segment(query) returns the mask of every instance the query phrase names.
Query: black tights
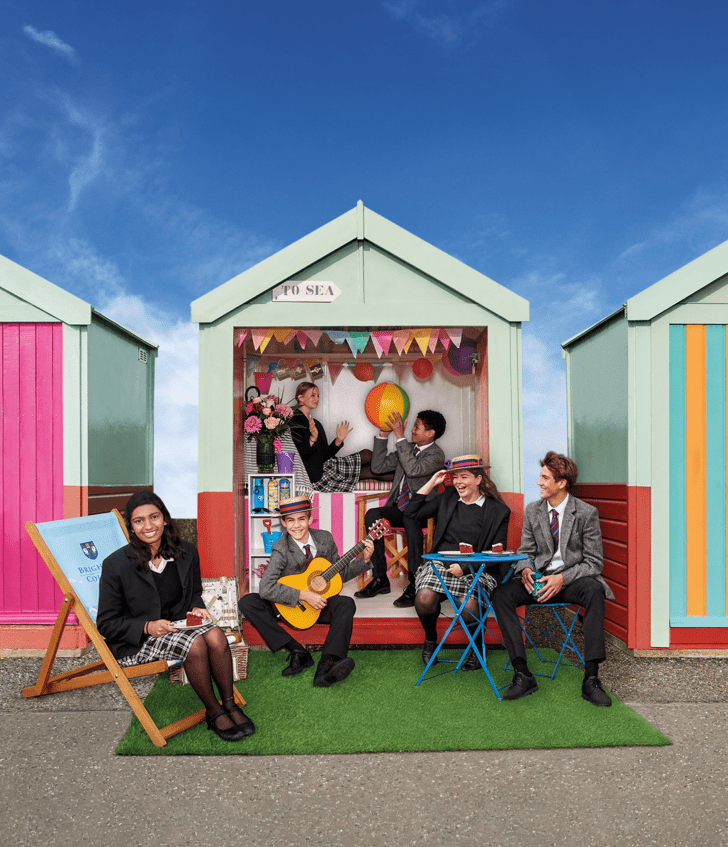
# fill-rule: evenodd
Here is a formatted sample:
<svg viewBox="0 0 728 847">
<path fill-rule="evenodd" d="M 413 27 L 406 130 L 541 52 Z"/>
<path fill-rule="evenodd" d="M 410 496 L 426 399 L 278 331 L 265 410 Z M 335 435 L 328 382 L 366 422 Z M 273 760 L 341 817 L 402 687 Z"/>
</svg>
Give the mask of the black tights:
<svg viewBox="0 0 728 847">
<path fill-rule="evenodd" d="M 417 593 L 415 599 L 415 608 L 423 627 L 426 641 L 437 641 L 437 620 L 439 616 L 442 602 L 445 597 L 444 593 L 434 591 L 430 589 L 420 589 Z M 466 614 L 469 612 L 477 613 L 478 608 L 477 597 L 471 597 L 467 602 L 462 618 L 466 626 L 477 622 L 477 618 L 473 615 Z"/>
<path fill-rule="evenodd" d="M 195 639 L 184 665 L 190 684 L 205 706 L 208 718 L 220 711 L 220 704 L 215 695 L 212 684 L 213 677 L 227 709 L 234 707 L 232 663 L 232 658 L 227 638 L 220 628 L 216 626 L 208 630 Z M 237 712 L 232 716 L 223 715 L 214 722 L 219 729 L 229 729 L 235 724 L 244 723 L 246 719 Z"/>
</svg>

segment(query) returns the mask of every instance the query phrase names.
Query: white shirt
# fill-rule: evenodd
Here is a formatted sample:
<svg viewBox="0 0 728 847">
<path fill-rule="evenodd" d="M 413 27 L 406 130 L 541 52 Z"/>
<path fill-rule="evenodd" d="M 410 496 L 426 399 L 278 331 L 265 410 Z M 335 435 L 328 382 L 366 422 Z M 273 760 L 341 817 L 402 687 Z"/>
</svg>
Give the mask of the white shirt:
<svg viewBox="0 0 728 847">
<path fill-rule="evenodd" d="M 159 565 L 155 565 L 150 559 L 149 566 L 150 570 L 151 570 L 159 575 L 161 575 L 165 569 L 167 564 L 175 560 L 172 559 L 166 560 L 167 559 L 162 559 Z"/>
<path fill-rule="evenodd" d="M 545 569 L 545 573 L 550 573 L 563 564 L 563 559 L 561 553 L 561 543 L 563 519 L 566 507 L 569 500 L 569 493 L 558 506 L 554 508 L 549 505 L 548 510 L 548 520 L 550 525 L 553 512 L 557 512 L 559 524 L 559 545 L 551 560 Z"/>
<path fill-rule="evenodd" d="M 477 500 L 472 503 L 467 504 L 461 496 L 457 502 L 461 502 L 467 505 L 477 505 L 482 508 L 485 503 L 486 499 L 485 495 L 481 495 Z"/>
</svg>

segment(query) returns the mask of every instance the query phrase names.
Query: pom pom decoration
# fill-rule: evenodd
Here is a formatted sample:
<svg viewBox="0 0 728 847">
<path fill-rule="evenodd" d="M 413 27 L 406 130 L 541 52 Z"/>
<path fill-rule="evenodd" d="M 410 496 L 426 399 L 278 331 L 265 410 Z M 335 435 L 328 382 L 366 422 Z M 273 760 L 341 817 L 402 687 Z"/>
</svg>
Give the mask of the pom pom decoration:
<svg viewBox="0 0 728 847">
<path fill-rule="evenodd" d="M 427 379 L 433 374 L 433 365 L 427 358 L 420 358 L 414 362 L 412 369 L 415 376 L 419 379 Z"/>
<path fill-rule="evenodd" d="M 378 385 L 370 391 L 365 400 L 365 414 L 371 423 L 382 431 L 392 430 L 388 423 L 389 416 L 398 411 L 403 420 L 407 418 L 409 411 L 409 398 L 406 392 L 399 386 L 393 383 L 384 382 Z"/>
<path fill-rule="evenodd" d="M 356 364 L 353 370 L 353 374 L 357 380 L 365 382 L 373 380 L 374 376 L 374 368 L 372 364 L 367 362 L 361 362 Z"/>
<path fill-rule="evenodd" d="M 468 338 L 463 338 L 459 348 L 453 344 L 442 354 L 442 362 L 446 370 L 452 374 L 458 376 L 469 375 L 473 373 L 473 364 L 477 349 L 476 342 Z"/>
</svg>

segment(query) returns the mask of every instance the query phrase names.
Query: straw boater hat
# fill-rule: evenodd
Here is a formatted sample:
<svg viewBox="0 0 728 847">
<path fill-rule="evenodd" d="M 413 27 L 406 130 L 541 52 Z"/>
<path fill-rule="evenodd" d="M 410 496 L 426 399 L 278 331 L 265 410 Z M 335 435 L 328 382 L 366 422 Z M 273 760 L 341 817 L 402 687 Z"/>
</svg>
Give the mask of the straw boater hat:
<svg viewBox="0 0 728 847">
<path fill-rule="evenodd" d="M 282 517 L 305 511 L 309 511 L 317 507 L 313 506 L 310 499 L 307 495 L 303 495 L 295 497 L 281 500 L 277 510 Z"/>
<path fill-rule="evenodd" d="M 451 474 L 458 471 L 468 470 L 472 472 L 475 469 L 485 470 L 481 457 L 477 455 L 465 455 L 463 456 L 455 457 L 450 463 L 448 471 Z"/>
</svg>

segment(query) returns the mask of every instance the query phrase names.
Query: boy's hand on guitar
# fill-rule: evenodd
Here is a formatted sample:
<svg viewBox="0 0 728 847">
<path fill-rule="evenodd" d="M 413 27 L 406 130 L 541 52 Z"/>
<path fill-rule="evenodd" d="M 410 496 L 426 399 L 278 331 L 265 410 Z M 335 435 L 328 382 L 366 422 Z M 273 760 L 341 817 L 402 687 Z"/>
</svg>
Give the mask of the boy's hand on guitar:
<svg viewBox="0 0 728 847">
<path fill-rule="evenodd" d="M 364 548 L 362 552 L 363 559 L 367 564 L 370 561 L 374 551 L 374 542 L 370 539 L 366 539 L 364 542 Z"/>
<path fill-rule="evenodd" d="M 325 608 L 327 604 L 327 599 L 316 593 L 305 590 L 301 590 L 298 598 L 303 601 L 316 610 L 321 610 Z"/>
</svg>

